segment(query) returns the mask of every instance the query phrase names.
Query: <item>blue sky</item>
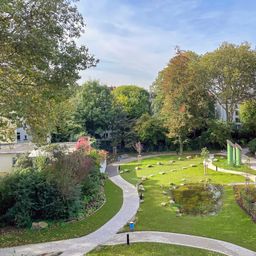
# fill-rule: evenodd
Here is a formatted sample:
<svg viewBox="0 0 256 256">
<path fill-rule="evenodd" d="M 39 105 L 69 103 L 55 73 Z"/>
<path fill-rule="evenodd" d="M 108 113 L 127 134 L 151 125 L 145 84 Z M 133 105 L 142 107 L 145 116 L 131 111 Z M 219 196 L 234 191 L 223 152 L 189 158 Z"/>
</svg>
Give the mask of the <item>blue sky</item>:
<svg viewBox="0 0 256 256">
<path fill-rule="evenodd" d="M 100 61 L 96 68 L 92 68 L 81 72 L 81 82 L 91 79 L 96 79 L 107 85 L 116 86 L 126 84 L 134 84 L 148 88 L 156 78 L 158 72 L 164 68 L 174 53 L 174 49 L 177 45 L 184 50 L 192 50 L 200 54 L 213 50 L 219 46 L 221 42 L 226 41 L 234 43 L 249 42 L 255 48 L 256 30 L 256 0 L 79 0 L 78 9 L 83 14 L 87 26 L 84 34 L 79 41 L 89 47 L 90 52 L 94 54 Z"/>
</svg>

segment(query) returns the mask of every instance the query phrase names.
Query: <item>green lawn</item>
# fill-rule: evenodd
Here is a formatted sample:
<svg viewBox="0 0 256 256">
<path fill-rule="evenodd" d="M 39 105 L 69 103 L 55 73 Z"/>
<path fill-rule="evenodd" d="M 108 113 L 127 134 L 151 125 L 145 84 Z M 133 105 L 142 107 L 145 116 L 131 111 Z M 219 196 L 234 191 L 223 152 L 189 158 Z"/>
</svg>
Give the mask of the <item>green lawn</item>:
<svg viewBox="0 0 256 256">
<path fill-rule="evenodd" d="M 130 172 L 124 173 L 123 177 L 134 184 L 138 181 L 138 177 L 147 176 L 156 172 L 156 176 L 151 177 L 143 183 L 145 189 L 144 196 L 144 200 L 137 215 L 136 230 L 142 230 L 163 231 L 190 234 L 209 237 L 227 241 L 246 247 L 256 251 L 256 225 L 244 211 L 242 211 L 235 201 L 232 186 L 225 186 L 223 201 L 223 206 L 220 212 L 214 216 L 186 216 L 176 217 L 176 208 L 170 205 L 168 195 L 164 195 L 163 192 L 168 190 L 167 186 L 171 182 L 177 184 L 184 183 L 183 178 L 186 178 L 186 182 L 197 182 L 204 179 L 203 171 L 203 167 L 200 163 L 199 167 L 192 167 L 185 170 L 181 170 L 180 166 L 189 166 L 190 163 L 198 164 L 203 161 L 199 158 L 182 161 L 178 161 L 176 157 L 166 156 L 147 159 L 143 160 L 141 164 L 141 170 L 135 171 L 134 168 L 138 163 L 130 163 L 122 167 L 122 170 L 130 168 Z M 208 176 L 213 182 L 223 184 L 235 182 L 244 181 L 244 178 L 240 176 L 221 173 L 212 171 L 208 171 Z M 158 171 L 167 171 L 173 168 L 177 168 L 177 172 L 172 172 L 161 175 Z M 171 165 L 167 164 L 169 160 L 175 160 L 175 157 L 177 161 Z M 154 165 L 160 160 L 164 165 Z M 167 203 L 166 207 L 161 206 L 162 201 Z M 154 167 L 148 168 L 146 166 L 152 163 Z"/>
<path fill-rule="evenodd" d="M 105 184 L 105 191 L 107 200 L 103 207 L 93 215 L 83 220 L 69 223 L 62 223 L 51 225 L 46 229 L 38 231 L 27 229 L 17 231 L 13 231 L 5 233 L 0 235 L 0 247 L 6 247 L 20 245 L 24 244 L 44 242 L 58 240 L 80 237 L 88 234 L 96 230 L 104 224 L 110 219 L 118 212 L 121 207 L 122 203 L 122 190 L 111 182 L 110 180 L 107 180 Z"/>
<path fill-rule="evenodd" d="M 218 253 L 200 249 L 189 247 L 173 245 L 154 243 L 135 243 L 128 245 L 104 246 L 97 248 L 93 251 L 87 255 L 93 256 L 97 256 L 101 255 L 110 256 L 114 255 L 117 256 L 126 256 L 135 255 L 146 256 L 150 255 L 159 256 L 223 256 L 223 254 Z"/>
<path fill-rule="evenodd" d="M 256 175 L 256 170 L 251 169 L 248 165 L 244 164 L 242 164 L 242 165 L 238 167 L 239 166 L 232 166 L 228 165 L 227 160 L 228 159 L 218 156 L 216 157 L 218 160 L 219 161 L 212 163 L 215 165 L 221 168 L 224 168 L 225 169 L 237 171 L 250 173 Z"/>
</svg>

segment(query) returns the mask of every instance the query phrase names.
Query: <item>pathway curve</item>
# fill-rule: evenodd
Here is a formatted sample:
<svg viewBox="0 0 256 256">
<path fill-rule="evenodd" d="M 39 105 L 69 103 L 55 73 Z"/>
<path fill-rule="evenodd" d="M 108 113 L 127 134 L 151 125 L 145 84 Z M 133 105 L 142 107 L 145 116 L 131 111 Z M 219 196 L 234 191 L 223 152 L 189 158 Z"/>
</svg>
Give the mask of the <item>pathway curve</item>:
<svg viewBox="0 0 256 256">
<path fill-rule="evenodd" d="M 140 232 L 136 232 L 130 233 L 130 243 L 137 242 L 150 242 L 155 243 L 155 242 L 168 244 L 172 244 L 184 246 L 194 247 L 217 252 L 230 256 L 255 256 L 256 252 L 247 249 L 230 243 L 218 240 L 203 237 L 173 233 L 166 232 L 146 231 L 142 231 Z M 110 245 L 125 244 L 126 242 L 126 233 L 122 233 L 120 234 L 116 234 L 111 240 L 106 243 L 106 245 Z"/>
<path fill-rule="evenodd" d="M 139 199 L 137 189 L 132 185 L 126 181 L 119 175 L 117 175 L 117 167 L 113 165 L 109 165 L 107 171 L 109 172 L 110 180 L 118 186 L 123 190 L 123 204 L 120 210 L 113 218 L 100 228 L 94 232 L 90 234 L 83 237 L 65 240 L 43 243 L 27 245 L 9 248 L 0 249 L 0 256 L 18 256 L 37 255 L 42 253 L 53 252 L 63 252 L 62 256 L 81 256 L 88 252 L 97 246 L 103 244 L 111 238 L 124 226 L 133 218 L 137 211 L 139 207 Z"/>
<path fill-rule="evenodd" d="M 247 177 L 251 180 L 251 181 L 256 182 L 256 175 L 251 174 L 249 173 L 238 171 L 232 170 L 228 170 L 220 167 L 216 167 L 213 163 L 212 160 L 214 157 L 214 155 L 212 154 L 210 154 L 210 157 L 208 161 L 208 168 L 212 170 L 220 172 L 233 174 L 242 176 Z"/>
</svg>

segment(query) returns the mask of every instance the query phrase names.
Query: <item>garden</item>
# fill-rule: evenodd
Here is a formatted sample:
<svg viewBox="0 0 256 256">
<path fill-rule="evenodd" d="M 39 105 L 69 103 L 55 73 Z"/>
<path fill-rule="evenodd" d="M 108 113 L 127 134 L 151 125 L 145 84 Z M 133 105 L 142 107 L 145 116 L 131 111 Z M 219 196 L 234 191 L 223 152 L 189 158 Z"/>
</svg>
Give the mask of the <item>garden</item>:
<svg viewBox="0 0 256 256">
<path fill-rule="evenodd" d="M 204 173 L 203 161 L 201 157 L 197 155 L 171 156 L 165 155 L 132 162 L 122 165 L 120 172 L 123 178 L 135 185 L 137 185 L 141 199 L 141 205 L 135 219 L 135 230 L 140 231 L 162 231 L 195 235 L 218 239 L 236 244 L 245 247 L 249 249 L 256 250 L 255 241 L 256 225 L 248 214 L 238 205 L 233 188 L 232 183 L 241 183 L 245 182 L 245 178 L 239 175 L 223 173 L 210 170 Z M 128 226 L 123 229 L 128 232 Z"/>
<path fill-rule="evenodd" d="M 44 154 L 34 158 L 23 156 L 17 159 L 13 173 L 0 179 L 0 247 L 12 246 L 23 244 L 65 239 L 82 236 L 87 234 L 97 229 L 115 215 L 122 205 L 122 191 L 102 174 L 99 171 L 100 152 L 93 149 L 87 150 L 80 148 L 72 152 L 67 152 L 65 148 L 56 145 L 44 147 Z"/>
</svg>

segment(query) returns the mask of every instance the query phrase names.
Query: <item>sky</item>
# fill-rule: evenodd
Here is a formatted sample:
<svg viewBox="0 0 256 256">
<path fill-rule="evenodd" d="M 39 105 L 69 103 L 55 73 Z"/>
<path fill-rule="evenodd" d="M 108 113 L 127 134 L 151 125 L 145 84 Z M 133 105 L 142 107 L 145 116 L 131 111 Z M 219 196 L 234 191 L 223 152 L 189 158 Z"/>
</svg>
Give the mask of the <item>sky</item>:
<svg viewBox="0 0 256 256">
<path fill-rule="evenodd" d="M 100 60 L 99 65 L 81 72 L 80 84 L 88 80 L 96 79 L 109 86 L 115 86 L 132 84 L 148 88 L 155 80 L 159 71 L 163 69 L 175 52 L 175 47 L 179 46 L 182 50 L 191 50 L 201 54 L 214 50 L 224 41 L 238 44 L 247 41 L 255 48 L 256 32 L 256 0 L 79 0 L 78 9 L 83 16 L 86 24 L 85 32 L 79 40 L 79 44 L 85 44 L 89 49 L 90 53 Z"/>
</svg>

